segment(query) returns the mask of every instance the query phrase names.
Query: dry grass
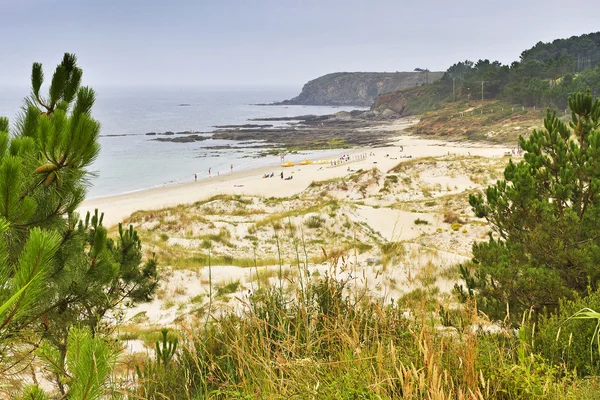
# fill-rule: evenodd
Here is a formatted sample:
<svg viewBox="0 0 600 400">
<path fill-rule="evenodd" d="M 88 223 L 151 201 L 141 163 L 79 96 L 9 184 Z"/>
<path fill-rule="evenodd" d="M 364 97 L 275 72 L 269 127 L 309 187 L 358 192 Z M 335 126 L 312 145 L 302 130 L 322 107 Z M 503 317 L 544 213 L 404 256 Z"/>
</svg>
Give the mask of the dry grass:
<svg viewBox="0 0 600 400">
<path fill-rule="evenodd" d="M 533 354 L 527 340 L 522 340 L 508 330 L 492 334 L 481 334 L 476 327 L 482 323 L 474 303 L 452 308 L 437 301 L 430 290 L 416 290 L 404 300 L 387 306 L 363 292 L 348 291 L 348 281 L 336 278 L 335 270 L 344 266 L 338 265 L 331 269 L 331 275 L 303 280 L 292 297 L 285 296 L 276 288 L 267 288 L 255 292 L 243 315 L 227 313 L 193 329 L 187 328 L 179 332 L 181 346 L 179 356 L 173 359 L 168 369 L 156 369 L 149 379 L 137 382 L 134 388 L 136 395 L 146 398 L 255 398 L 258 392 L 261 398 L 368 399 L 516 399 L 527 398 L 562 399 L 566 398 L 591 399 L 596 395 L 597 380 L 577 380 L 570 374 L 560 376 L 559 371 Z M 426 271 L 421 279 L 429 283 L 431 271 Z"/>
</svg>

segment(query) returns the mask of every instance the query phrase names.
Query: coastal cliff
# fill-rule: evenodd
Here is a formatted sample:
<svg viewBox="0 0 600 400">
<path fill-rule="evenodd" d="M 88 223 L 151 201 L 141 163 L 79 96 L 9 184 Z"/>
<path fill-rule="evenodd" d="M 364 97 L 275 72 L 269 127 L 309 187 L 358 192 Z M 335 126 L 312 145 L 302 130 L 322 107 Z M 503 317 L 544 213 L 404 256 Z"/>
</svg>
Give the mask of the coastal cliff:
<svg viewBox="0 0 600 400">
<path fill-rule="evenodd" d="M 284 105 L 338 105 L 371 106 L 379 95 L 414 87 L 428 82 L 430 83 L 440 79 L 443 74 L 442 72 L 397 72 L 393 73 L 363 72 L 339 72 L 325 75 L 310 81 L 304 85 L 302 92 L 296 97 L 277 104 Z"/>
</svg>

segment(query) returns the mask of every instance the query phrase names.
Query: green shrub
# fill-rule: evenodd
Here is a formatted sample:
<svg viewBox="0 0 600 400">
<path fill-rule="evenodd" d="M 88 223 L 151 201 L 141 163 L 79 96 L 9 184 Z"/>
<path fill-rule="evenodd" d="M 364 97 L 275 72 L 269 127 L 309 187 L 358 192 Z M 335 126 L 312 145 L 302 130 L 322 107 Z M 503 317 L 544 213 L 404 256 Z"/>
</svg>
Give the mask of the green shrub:
<svg viewBox="0 0 600 400">
<path fill-rule="evenodd" d="M 534 332 L 532 324 L 528 327 L 534 336 L 535 350 L 552 362 L 558 365 L 564 365 L 570 370 L 576 369 L 579 375 L 598 375 L 600 371 L 600 356 L 596 342 L 592 343 L 592 339 L 598 322 L 594 320 L 568 319 L 583 308 L 590 308 L 594 310 L 600 310 L 600 291 L 590 293 L 584 297 L 577 296 L 574 300 L 561 300 L 558 311 L 547 316 L 542 313 Z"/>
<path fill-rule="evenodd" d="M 548 110 L 542 130 L 534 129 L 527 138 L 520 137 L 520 146 L 525 152 L 525 157 L 516 164 L 510 160 L 504 171 L 504 178 L 480 193 L 469 195 L 469 202 L 477 218 L 486 218 L 492 230 L 501 234 L 497 238 L 490 234 L 487 241 L 473 244 L 472 251 L 478 265 L 471 289 L 478 289 L 482 311 L 494 318 L 504 319 L 508 303 L 513 323 L 519 324 L 522 313 L 532 309 L 558 310 L 561 298 L 576 299 L 575 293 L 585 297 L 589 285 L 596 288 L 600 283 L 600 218 L 600 170 L 596 165 L 600 147 L 600 99 L 594 99 L 588 88 L 587 93 L 574 93 L 567 99 L 572 115 L 568 125 Z"/>
<path fill-rule="evenodd" d="M 324 220 L 320 217 L 316 215 L 312 215 L 305 220 L 304 223 L 308 228 L 315 229 L 322 227 Z"/>
<path fill-rule="evenodd" d="M 414 224 L 417 225 L 429 225 L 429 221 L 422 219 L 418 218 L 414 220 Z"/>
<path fill-rule="evenodd" d="M 459 231 L 462 227 L 463 225 L 457 222 L 453 223 L 452 222 L 451 229 L 454 231 Z"/>
<path fill-rule="evenodd" d="M 222 286 L 217 286 L 216 289 L 216 297 L 222 297 L 228 294 L 231 294 L 236 292 L 240 286 L 240 280 L 236 280 L 226 284 Z"/>
</svg>

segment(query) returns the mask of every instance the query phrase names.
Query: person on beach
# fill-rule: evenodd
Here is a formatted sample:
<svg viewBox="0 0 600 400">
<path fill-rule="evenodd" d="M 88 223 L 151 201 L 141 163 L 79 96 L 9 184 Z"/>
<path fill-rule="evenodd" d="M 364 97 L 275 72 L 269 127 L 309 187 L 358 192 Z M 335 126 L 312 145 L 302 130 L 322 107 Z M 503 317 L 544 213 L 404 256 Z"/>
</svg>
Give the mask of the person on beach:
<svg viewBox="0 0 600 400">
<path fill-rule="evenodd" d="M 283 170 L 280 174 L 281 179 L 284 179 L 284 175 Z"/>
<path fill-rule="evenodd" d="M 211 167 L 209 167 L 208 172 L 209 178 L 211 175 Z"/>
<path fill-rule="evenodd" d="M 194 177 L 196 183 L 197 181 L 197 175 L 195 172 Z"/>
<path fill-rule="evenodd" d="M 230 167 L 231 173 L 233 170 L 233 164 L 231 164 Z"/>
</svg>

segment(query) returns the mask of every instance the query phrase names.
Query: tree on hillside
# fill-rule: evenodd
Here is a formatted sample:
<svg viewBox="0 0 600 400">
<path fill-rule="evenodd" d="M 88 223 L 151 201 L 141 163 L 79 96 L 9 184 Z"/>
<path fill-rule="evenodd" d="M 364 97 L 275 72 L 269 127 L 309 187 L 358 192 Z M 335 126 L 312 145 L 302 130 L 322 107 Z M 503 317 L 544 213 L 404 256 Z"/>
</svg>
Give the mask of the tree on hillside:
<svg viewBox="0 0 600 400">
<path fill-rule="evenodd" d="M 415 72 L 420 72 L 425 74 L 425 83 L 426 85 L 429 84 L 428 75 L 430 71 L 426 67 L 425 69 L 417 67 L 417 68 L 414 69 Z"/>
<path fill-rule="evenodd" d="M 6 118 L 0 118 L 0 280 L 0 376 L 8 377 L 29 361 L 28 355 L 43 341 L 55 349 L 63 371 L 67 368 L 70 335 L 74 326 L 85 329 L 93 338 L 102 327 L 103 316 L 126 301 L 141 301 L 149 299 L 156 286 L 156 261 L 152 258 L 142 264 L 141 242 L 134 230 L 119 228 L 119 237 L 114 241 L 107 237 L 107 231 L 102 225 L 102 215 L 88 216 L 81 222 L 76 210 L 83 200 L 91 176 L 87 169 L 99 153 L 98 137 L 100 125 L 90 114 L 96 96 L 92 89 L 80 86 L 82 74 L 74 55 L 66 54 L 53 74 L 46 97 L 41 92 L 44 76 L 41 64 L 32 64 L 32 90 L 12 130 Z M 63 377 L 56 371 L 56 384 L 64 396 L 67 391 Z"/>
<path fill-rule="evenodd" d="M 573 118 L 568 126 L 553 113 L 547 112 L 543 130 L 534 130 L 529 139 L 520 138 L 520 144 L 525 153 L 524 160 L 516 164 L 510 161 L 504 172 L 504 179 L 487 188 L 485 195 L 470 195 L 469 201 L 476 215 L 486 218 L 493 230 L 488 241 L 474 244 L 473 248 L 475 271 L 462 270 L 470 294 L 478 293 L 480 309 L 497 318 L 504 317 L 508 306 L 513 317 L 520 320 L 520 313 L 533 307 L 536 310 L 557 308 L 560 298 L 572 298 L 575 293 L 586 294 L 588 286 L 596 289 L 600 277 L 600 173 L 600 101 L 588 93 L 577 93 L 568 99 Z M 468 295 L 459 287 L 463 297 Z"/>
<path fill-rule="evenodd" d="M 585 34 L 564 39 L 557 39 L 550 43 L 539 42 L 533 47 L 520 53 L 522 62 L 539 61 L 545 63 L 551 63 L 566 57 L 570 57 L 573 62 L 570 67 L 574 70 L 568 72 L 578 72 L 596 66 L 600 61 L 600 31 L 595 33 Z"/>
</svg>

